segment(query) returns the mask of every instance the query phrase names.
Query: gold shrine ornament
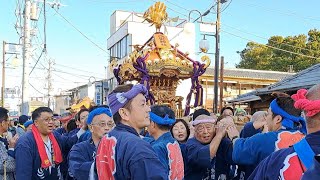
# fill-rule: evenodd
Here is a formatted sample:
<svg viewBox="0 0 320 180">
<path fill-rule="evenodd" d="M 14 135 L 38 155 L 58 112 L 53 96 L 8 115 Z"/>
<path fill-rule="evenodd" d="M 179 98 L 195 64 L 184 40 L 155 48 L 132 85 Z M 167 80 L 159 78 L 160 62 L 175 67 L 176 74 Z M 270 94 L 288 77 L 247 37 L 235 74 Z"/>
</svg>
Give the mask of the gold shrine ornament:
<svg viewBox="0 0 320 180">
<path fill-rule="evenodd" d="M 154 24 L 156 27 L 157 31 L 159 31 L 163 23 L 168 19 L 168 15 L 166 11 L 166 7 L 164 3 L 162 2 L 156 2 L 155 4 L 150 7 L 149 8 L 144 14 L 143 17 L 150 23 Z"/>
<path fill-rule="evenodd" d="M 170 43 L 167 37 L 168 36 L 166 36 L 162 34 L 154 34 L 155 42 L 155 43 L 157 47 L 157 48 L 162 49 L 170 49 L 171 47 Z"/>
</svg>

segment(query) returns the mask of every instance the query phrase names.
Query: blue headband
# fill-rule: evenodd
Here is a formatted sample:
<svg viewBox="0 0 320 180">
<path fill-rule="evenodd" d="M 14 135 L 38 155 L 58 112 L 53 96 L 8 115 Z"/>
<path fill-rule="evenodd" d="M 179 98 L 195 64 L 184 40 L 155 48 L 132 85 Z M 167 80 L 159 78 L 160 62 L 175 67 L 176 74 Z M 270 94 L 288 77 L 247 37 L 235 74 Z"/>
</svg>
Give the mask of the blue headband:
<svg viewBox="0 0 320 180">
<path fill-rule="evenodd" d="M 294 126 L 294 122 L 299 123 L 303 126 L 299 129 L 302 133 L 306 134 L 307 130 L 306 129 L 306 123 L 304 118 L 300 116 L 299 117 L 295 116 L 289 114 L 281 108 L 279 106 L 276 101 L 276 99 L 274 99 L 270 104 L 271 109 L 273 113 L 281 116 L 282 118 L 282 126 L 283 126 L 288 129 L 298 129 L 298 128 Z"/>
<path fill-rule="evenodd" d="M 29 125 L 33 124 L 33 121 L 32 120 L 30 120 L 26 121 L 23 125 L 26 129 Z"/>
<path fill-rule="evenodd" d="M 138 85 L 134 85 L 129 91 L 120 93 L 110 93 L 108 96 L 108 98 L 109 106 L 113 115 L 117 113 L 119 109 L 124 107 L 128 102 L 139 94 L 141 93 L 142 94 L 146 96 L 148 93 L 148 91 L 146 87 L 142 84 L 136 84 Z"/>
<path fill-rule="evenodd" d="M 97 108 L 90 112 L 88 116 L 87 123 L 87 124 L 91 124 L 93 120 L 94 117 L 101 114 L 105 114 L 109 116 L 109 117 L 113 117 L 112 116 L 110 109 L 105 107 L 100 107 L 98 108 Z"/>
<path fill-rule="evenodd" d="M 170 119 L 166 113 L 166 116 L 163 118 L 161 117 L 152 112 L 149 112 L 150 116 L 150 119 L 154 122 L 160 125 L 172 125 L 175 121 L 175 119 Z"/>
</svg>

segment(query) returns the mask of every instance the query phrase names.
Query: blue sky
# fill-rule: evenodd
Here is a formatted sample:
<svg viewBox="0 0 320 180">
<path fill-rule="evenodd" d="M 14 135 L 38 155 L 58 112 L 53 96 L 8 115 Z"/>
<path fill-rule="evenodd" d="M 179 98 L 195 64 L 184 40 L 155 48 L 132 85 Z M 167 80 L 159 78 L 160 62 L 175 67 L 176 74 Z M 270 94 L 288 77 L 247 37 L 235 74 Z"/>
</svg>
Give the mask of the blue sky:
<svg viewBox="0 0 320 180">
<path fill-rule="evenodd" d="M 273 35 L 280 35 L 285 36 L 303 34 L 307 34 L 308 30 L 315 28 L 320 28 L 320 16 L 318 8 L 320 5 L 320 0 L 311 0 L 307 1 L 295 0 L 233 0 L 227 8 L 222 12 L 221 19 L 222 28 L 221 37 L 221 55 L 225 56 L 226 67 L 233 67 L 240 60 L 239 55 L 235 52 L 244 49 L 249 39 L 261 43 L 266 43 L 268 38 Z M 47 6 L 47 44 L 48 56 L 55 60 L 54 85 L 56 91 L 76 86 L 88 82 L 89 76 L 95 76 L 97 80 L 104 77 L 106 62 L 108 55 L 97 47 L 93 45 L 78 32 L 62 19 L 54 10 Z M 116 10 L 123 10 L 139 12 L 143 12 L 155 2 L 152 0 L 61 0 L 62 3 L 68 5 L 59 9 L 59 12 L 75 26 L 102 48 L 106 49 L 106 41 L 109 36 L 109 23 L 110 15 Z M 8 42 L 16 43 L 19 38 L 14 28 L 14 24 L 16 20 L 14 13 L 16 5 L 16 0 L 0 0 L 0 42 L 4 40 Z M 170 17 L 177 17 L 184 18 L 189 14 L 189 10 L 196 9 L 204 13 L 215 1 L 203 0 L 168 0 L 164 1 L 168 7 L 167 11 Z M 46 75 L 44 70 L 36 69 L 32 74 L 33 79 L 30 82 L 41 92 L 46 92 L 43 88 L 47 82 L 44 79 Z M 17 69 L 7 69 L 9 87 L 13 83 L 21 83 L 21 73 L 19 68 Z M 39 33 L 38 31 L 39 41 L 43 38 L 43 15 L 42 13 L 38 23 Z M 204 21 L 214 22 L 216 18 L 214 14 L 209 14 L 204 19 Z M 214 51 L 214 38 L 212 37 L 211 51 Z M 196 18 L 199 15 L 193 12 L 192 17 Z M 40 62 L 45 65 L 45 60 L 41 58 Z M 31 67 L 35 62 L 34 58 L 31 62 Z M 81 74 L 75 78 L 74 74 Z M 227 3 L 221 7 L 224 9 Z M 38 48 L 37 52 L 38 56 L 40 51 Z M 200 35 L 196 40 L 199 41 Z M 41 68 L 40 64 L 36 67 Z M 64 73 L 56 71 L 63 71 Z"/>
</svg>

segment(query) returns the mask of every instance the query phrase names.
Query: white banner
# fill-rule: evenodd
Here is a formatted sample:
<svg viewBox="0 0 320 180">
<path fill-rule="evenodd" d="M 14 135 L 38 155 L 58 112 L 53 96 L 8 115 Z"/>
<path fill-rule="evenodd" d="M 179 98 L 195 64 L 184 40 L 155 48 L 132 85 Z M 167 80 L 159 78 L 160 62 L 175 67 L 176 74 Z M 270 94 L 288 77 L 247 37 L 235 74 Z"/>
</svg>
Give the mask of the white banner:
<svg viewBox="0 0 320 180">
<path fill-rule="evenodd" d="M 216 30 L 215 25 L 216 24 L 210 23 L 200 23 L 200 32 L 211 33 L 215 33 Z"/>
<path fill-rule="evenodd" d="M 20 54 L 22 49 L 22 46 L 20 44 L 6 43 L 5 46 L 5 53 L 8 54 Z"/>
<path fill-rule="evenodd" d="M 8 94 L 16 94 L 16 89 L 14 88 L 5 88 L 5 93 Z"/>
</svg>

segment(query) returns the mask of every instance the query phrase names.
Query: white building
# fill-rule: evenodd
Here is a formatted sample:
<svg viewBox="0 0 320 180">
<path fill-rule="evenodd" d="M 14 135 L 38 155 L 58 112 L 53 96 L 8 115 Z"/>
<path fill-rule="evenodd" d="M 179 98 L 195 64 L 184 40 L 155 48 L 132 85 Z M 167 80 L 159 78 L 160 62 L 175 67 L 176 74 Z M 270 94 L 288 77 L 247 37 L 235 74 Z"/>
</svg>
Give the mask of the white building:
<svg viewBox="0 0 320 180">
<path fill-rule="evenodd" d="M 106 103 L 106 97 L 108 93 L 108 86 L 106 82 L 102 81 L 94 81 L 96 82 L 86 84 L 64 91 L 59 94 L 54 96 L 54 107 L 53 109 L 55 113 L 62 114 L 69 111 L 65 110 L 70 107 L 72 104 L 78 100 L 82 100 L 83 98 L 88 97 L 97 105 L 107 104 Z"/>
</svg>

